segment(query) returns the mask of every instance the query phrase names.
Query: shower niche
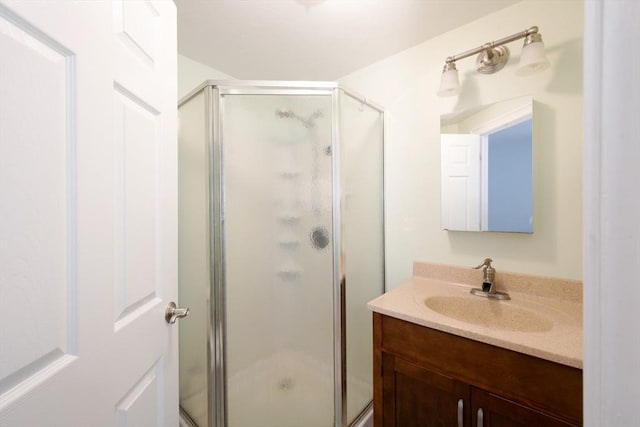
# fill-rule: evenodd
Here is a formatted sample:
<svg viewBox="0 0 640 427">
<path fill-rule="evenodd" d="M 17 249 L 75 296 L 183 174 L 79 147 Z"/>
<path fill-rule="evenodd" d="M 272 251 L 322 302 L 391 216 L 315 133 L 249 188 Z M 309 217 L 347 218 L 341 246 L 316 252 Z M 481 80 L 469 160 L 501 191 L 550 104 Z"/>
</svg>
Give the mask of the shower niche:
<svg viewBox="0 0 640 427">
<path fill-rule="evenodd" d="M 179 102 L 179 278 L 180 304 L 191 307 L 190 318 L 180 324 L 180 406 L 184 420 L 200 427 L 339 427 L 360 423 L 370 410 L 372 395 L 372 322 L 365 303 L 384 291 L 383 156 L 383 109 L 331 82 L 214 82 L 208 80 Z"/>
</svg>

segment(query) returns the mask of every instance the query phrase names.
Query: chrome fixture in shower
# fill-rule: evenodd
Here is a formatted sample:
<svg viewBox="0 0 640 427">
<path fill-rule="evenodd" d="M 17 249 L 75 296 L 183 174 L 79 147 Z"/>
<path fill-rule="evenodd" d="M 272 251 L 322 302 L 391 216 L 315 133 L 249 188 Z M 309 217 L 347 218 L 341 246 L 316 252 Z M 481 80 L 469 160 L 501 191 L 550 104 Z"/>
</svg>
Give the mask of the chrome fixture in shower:
<svg viewBox="0 0 640 427">
<path fill-rule="evenodd" d="M 280 118 L 292 118 L 296 119 L 302 123 L 305 128 L 313 128 L 316 126 L 316 122 L 319 118 L 323 117 L 323 112 L 319 109 L 316 110 L 306 118 L 299 115 L 289 109 L 276 109 L 276 115 Z"/>
<path fill-rule="evenodd" d="M 321 226 L 316 226 L 318 227 L 314 227 L 310 234 L 310 238 L 312 245 L 315 249 L 320 250 L 324 249 L 330 242 L 329 232 L 325 227 Z"/>
<path fill-rule="evenodd" d="M 333 83 L 321 82 L 206 82 L 179 102 L 179 262 L 180 304 L 190 306 L 190 320 L 180 325 L 180 413 L 198 427 L 342 427 L 359 425 L 363 416 L 371 416 L 372 383 L 371 318 L 365 303 L 384 292 L 383 171 L 383 109 Z"/>
</svg>

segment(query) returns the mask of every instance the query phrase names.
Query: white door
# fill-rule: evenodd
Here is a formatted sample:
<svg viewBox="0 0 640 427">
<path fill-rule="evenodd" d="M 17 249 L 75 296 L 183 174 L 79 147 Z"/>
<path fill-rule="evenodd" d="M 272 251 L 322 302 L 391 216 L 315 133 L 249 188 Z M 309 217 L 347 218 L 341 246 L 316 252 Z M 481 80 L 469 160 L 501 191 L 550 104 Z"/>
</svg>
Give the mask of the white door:
<svg viewBox="0 0 640 427">
<path fill-rule="evenodd" d="M 0 426 L 177 426 L 177 327 L 168 325 L 163 318 L 166 304 L 177 298 L 176 189 L 176 8 L 172 1 L 0 1 L 0 305 Z"/>
<path fill-rule="evenodd" d="M 441 222 L 442 228 L 447 230 L 480 231 L 481 199 L 480 164 L 480 147 L 481 139 L 480 135 L 466 134 L 441 134 Z"/>
</svg>

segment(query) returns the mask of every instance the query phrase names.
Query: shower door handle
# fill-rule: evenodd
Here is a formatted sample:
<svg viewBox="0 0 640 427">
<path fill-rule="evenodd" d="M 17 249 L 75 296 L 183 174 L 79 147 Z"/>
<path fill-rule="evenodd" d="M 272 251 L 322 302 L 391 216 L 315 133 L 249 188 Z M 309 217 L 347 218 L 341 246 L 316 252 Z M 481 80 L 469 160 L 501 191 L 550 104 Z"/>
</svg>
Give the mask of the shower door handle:
<svg viewBox="0 0 640 427">
<path fill-rule="evenodd" d="M 175 302 L 171 301 L 167 306 L 165 312 L 165 318 L 166 322 L 170 324 L 174 324 L 178 318 L 186 317 L 189 313 L 189 308 L 178 308 L 175 303 Z"/>
</svg>

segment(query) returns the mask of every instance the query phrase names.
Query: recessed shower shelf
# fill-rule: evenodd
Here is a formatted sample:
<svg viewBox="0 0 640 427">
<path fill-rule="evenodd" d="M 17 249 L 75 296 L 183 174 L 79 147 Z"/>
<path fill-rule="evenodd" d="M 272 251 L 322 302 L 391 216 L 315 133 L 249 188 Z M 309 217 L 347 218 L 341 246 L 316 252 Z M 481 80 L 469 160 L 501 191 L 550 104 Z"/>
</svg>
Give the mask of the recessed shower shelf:
<svg viewBox="0 0 640 427">
<path fill-rule="evenodd" d="M 277 276 L 284 280 L 289 281 L 293 280 L 297 278 L 302 274 L 302 270 L 298 268 L 289 268 L 287 269 L 282 269 L 277 272 Z"/>
<path fill-rule="evenodd" d="M 293 170 L 289 170 L 291 171 L 279 171 L 278 170 L 277 175 L 284 179 L 296 179 L 300 177 L 301 173 L 301 171 Z"/>
<path fill-rule="evenodd" d="M 297 248 L 300 244 L 300 240 L 296 239 L 283 239 L 278 241 L 278 244 L 282 247 L 288 249 L 292 249 Z"/>
<path fill-rule="evenodd" d="M 299 222 L 301 218 L 300 214 L 288 212 L 289 213 L 281 213 L 277 215 L 278 220 L 284 223 L 289 224 L 293 224 Z"/>
</svg>

